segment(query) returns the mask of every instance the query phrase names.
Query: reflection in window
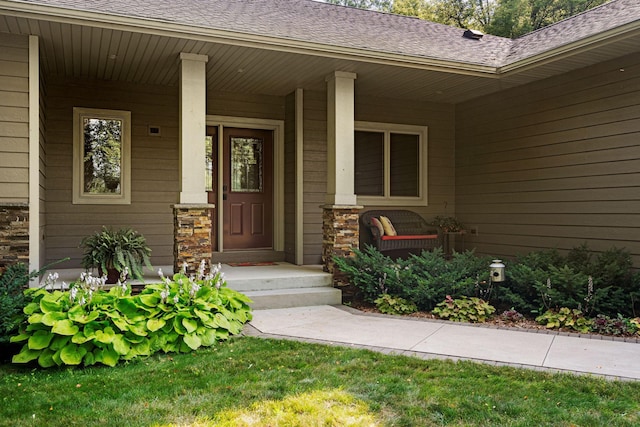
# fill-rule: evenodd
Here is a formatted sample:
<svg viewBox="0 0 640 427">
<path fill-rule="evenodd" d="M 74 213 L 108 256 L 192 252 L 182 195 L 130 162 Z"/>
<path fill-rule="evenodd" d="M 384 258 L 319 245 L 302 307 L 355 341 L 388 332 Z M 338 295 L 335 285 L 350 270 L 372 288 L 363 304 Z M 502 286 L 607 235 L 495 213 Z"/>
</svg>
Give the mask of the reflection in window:
<svg viewBox="0 0 640 427">
<path fill-rule="evenodd" d="M 131 113 L 127 111 L 95 109 L 74 107 L 73 123 L 74 127 L 73 140 L 73 195 L 72 199 L 74 204 L 129 204 L 131 195 L 130 180 L 131 151 L 130 136 L 130 129 Z"/>
<path fill-rule="evenodd" d="M 255 138 L 231 137 L 231 191 L 238 192 L 263 192 L 263 139 Z"/>
<path fill-rule="evenodd" d="M 213 136 L 206 136 L 205 141 L 205 191 L 213 191 Z"/>
<path fill-rule="evenodd" d="M 356 131 L 355 134 L 355 191 L 357 195 L 384 196 L 384 134 L 380 132 Z"/>
<path fill-rule="evenodd" d="M 398 205 L 417 204 L 427 204 L 427 194 L 426 167 L 427 163 L 426 128 L 420 126 L 364 122 L 356 122 L 356 130 L 354 134 L 354 188 L 360 204 Z"/>
<path fill-rule="evenodd" d="M 390 153 L 389 157 L 390 181 L 390 197 L 404 196 L 409 197 L 419 197 L 419 135 L 390 133 Z"/>
<path fill-rule="evenodd" d="M 84 137 L 83 160 L 84 183 L 83 188 L 84 193 L 95 194 L 121 194 L 122 140 L 123 121 L 119 120 L 109 120 L 97 118 L 90 118 L 84 117 L 83 122 Z"/>
</svg>

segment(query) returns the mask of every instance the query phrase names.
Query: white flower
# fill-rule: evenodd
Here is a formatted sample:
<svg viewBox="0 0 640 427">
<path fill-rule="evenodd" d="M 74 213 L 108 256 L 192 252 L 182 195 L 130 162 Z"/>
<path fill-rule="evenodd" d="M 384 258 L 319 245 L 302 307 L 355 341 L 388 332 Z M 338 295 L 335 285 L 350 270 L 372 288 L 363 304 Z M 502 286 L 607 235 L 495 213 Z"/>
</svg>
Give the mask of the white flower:
<svg viewBox="0 0 640 427">
<path fill-rule="evenodd" d="M 173 300 L 175 305 L 176 304 L 179 302 L 179 297 L 177 294 L 176 296 L 174 296 Z"/>
<path fill-rule="evenodd" d="M 161 268 L 158 269 L 158 274 L 160 278 L 164 279 L 164 277 L 163 272 Z"/>
<path fill-rule="evenodd" d="M 75 300 L 78 290 L 78 288 L 77 287 L 73 287 L 70 291 L 70 300 L 73 302 Z"/>
</svg>

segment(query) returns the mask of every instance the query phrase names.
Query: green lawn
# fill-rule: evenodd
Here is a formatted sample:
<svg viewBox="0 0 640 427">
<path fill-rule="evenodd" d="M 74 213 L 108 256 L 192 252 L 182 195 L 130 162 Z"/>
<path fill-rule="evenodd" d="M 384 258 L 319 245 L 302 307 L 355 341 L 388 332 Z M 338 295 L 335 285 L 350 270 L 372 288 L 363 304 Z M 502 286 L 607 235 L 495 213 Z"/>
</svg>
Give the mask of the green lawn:
<svg viewBox="0 0 640 427">
<path fill-rule="evenodd" d="M 390 356 L 368 351 L 284 341 L 242 337 L 206 350 L 180 355 L 162 355 L 113 368 L 101 367 L 48 370 L 33 369 L 8 365 L 0 366 L 0 426 L 163 426 L 168 425 L 191 426 L 223 425 L 236 426 L 366 426 L 379 425 L 408 426 L 466 425 L 473 426 L 635 426 L 640 424 L 640 382 L 617 382 L 601 379 L 496 367 L 468 362 L 428 361 L 399 356 Z"/>
</svg>

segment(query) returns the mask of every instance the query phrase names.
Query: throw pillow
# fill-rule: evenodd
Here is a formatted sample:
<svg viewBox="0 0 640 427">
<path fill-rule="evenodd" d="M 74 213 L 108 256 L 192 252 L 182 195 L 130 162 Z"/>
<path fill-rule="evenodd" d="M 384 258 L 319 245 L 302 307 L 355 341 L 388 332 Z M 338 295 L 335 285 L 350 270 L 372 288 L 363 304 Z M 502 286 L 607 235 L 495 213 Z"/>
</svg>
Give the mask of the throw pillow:
<svg viewBox="0 0 640 427">
<path fill-rule="evenodd" d="M 383 236 L 385 233 L 383 226 L 379 220 L 377 218 L 373 217 L 371 219 L 371 225 L 377 228 L 379 232 L 379 236 Z"/>
<path fill-rule="evenodd" d="M 397 233 L 391 221 L 386 217 L 381 215 L 380 220 L 380 221 L 384 229 L 386 235 L 391 236 L 395 236 L 398 234 Z"/>
</svg>

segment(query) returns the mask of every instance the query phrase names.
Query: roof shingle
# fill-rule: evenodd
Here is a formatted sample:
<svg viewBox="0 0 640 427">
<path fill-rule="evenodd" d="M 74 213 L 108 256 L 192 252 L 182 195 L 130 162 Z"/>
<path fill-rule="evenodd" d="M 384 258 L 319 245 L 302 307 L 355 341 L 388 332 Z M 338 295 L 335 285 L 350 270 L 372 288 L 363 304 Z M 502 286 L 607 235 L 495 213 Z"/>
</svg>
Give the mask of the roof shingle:
<svg viewBox="0 0 640 427">
<path fill-rule="evenodd" d="M 343 48 L 423 58 L 492 67 L 501 67 L 598 34 L 640 20 L 640 0 L 614 0 L 591 10 L 514 40 L 488 35 L 479 40 L 464 38 L 462 29 L 426 21 L 415 18 L 339 6 L 308 0 L 137 0 L 133 3 L 129 0 L 20 0 L 21 3 L 30 3 L 95 13 L 102 15 L 114 15 L 248 35 L 263 36 L 275 39 L 294 41 Z"/>
</svg>

